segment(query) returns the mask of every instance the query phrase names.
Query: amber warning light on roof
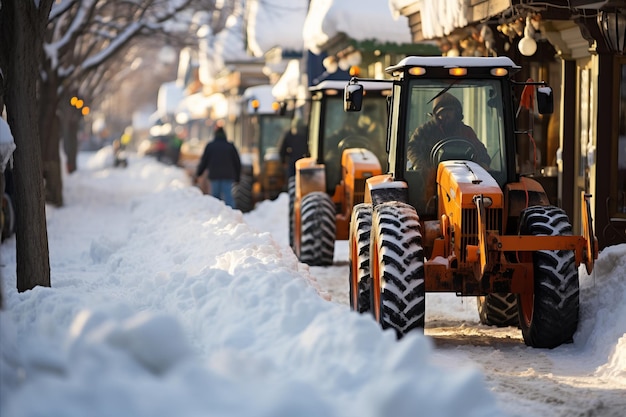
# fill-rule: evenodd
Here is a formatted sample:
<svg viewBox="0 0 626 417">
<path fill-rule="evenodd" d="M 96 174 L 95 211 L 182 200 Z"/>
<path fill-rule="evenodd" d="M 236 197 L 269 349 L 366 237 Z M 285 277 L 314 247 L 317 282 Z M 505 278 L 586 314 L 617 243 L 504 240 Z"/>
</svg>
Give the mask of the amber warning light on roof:
<svg viewBox="0 0 626 417">
<path fill-rule="evenodd" d="M 467 68 L 457 67 L 453 68 L 450 68 L 449 70 L 449 74 L 452 76 L 465 76 L 467 73 Z"/>
</svg>

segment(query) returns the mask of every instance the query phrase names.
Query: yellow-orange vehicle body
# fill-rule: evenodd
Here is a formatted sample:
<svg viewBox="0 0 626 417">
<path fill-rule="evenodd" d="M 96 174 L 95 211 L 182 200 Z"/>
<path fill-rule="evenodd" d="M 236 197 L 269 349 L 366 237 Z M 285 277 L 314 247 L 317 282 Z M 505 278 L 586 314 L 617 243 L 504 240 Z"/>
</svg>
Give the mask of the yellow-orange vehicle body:
<svg viewBox="0 0 626 417">
<path fill-rule="evenodd" d="M 563 209 L 552 206 L 542 184 L 517 170 L 515 138 L 528 132 L 516 129 L 513 88 L 518 86 L 535 89 L 540 112 L 552 110 L 551 89 L 541 82 L 514 82 L 510 77 L 520 68 L 507 57 L 483 58 L 409 57 L 387 70 L 395 77 L 388 131 L 389 173 L 367 179 L 363 204 L 354 205 L 350 226 L 350 301 L 352 308 L 360 312 L 370 311 L 383 328 L 393 328 L 400 337 L 413 329 L 424 328 L 425 292 L 451 292 L 461 296 L 477 296 L 481 323 L 492 325 L 518 325 L 528 346 L 552 348 L 571 340 L 578 323 L 578 267 L 583 263 L 590 274 L 598 254 L 591 213 L 590 194 L 583 193 L 582 231 L 576 235 Z M 444 94 L 453 95 L 460 103 L 463 121 L 475 130 L 481 144 L 462 136 L 435 137 L 425 160 L 414 157 L 425 137 L 419 135 L 436 122 L 429 119 L 433 100 Z M 360 80 L 353 79 L 346 88 L 346 108 L 361 108 Z M 490 156 L 488 164 L 475 160 L 482 146 Z"/>
</svg>

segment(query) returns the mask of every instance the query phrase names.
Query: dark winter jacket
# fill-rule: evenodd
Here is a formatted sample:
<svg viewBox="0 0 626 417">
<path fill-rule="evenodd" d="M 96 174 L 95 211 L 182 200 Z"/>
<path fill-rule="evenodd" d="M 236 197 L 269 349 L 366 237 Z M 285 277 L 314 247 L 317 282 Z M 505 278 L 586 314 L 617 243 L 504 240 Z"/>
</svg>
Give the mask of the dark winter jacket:
<svg viewBox="0 0 626 417">
<path fill-rule="evenodd" d="M 235 146 L 230 142 L 228 142 L 223 129 L 218 129 L 215 134 L 213 141 L 209 142 L 206 146 L 195 174 L 200 177 L 208 168 L 209 174 L 208 173 L 209 180 L 229 179 L 239 183 L 241 171 L 241 162 L 239 154 Z"/>
<path fill-rule="evenodd" d="M 423 125 L 417 128 L 410 138 L 407 153 L 408 158 L 415 170 L 428 169 L 433 168 L 430 159 L 430 154 L 431 150 L 436 143 L 445 138 L 452 137 L 459 137 L 464 138 L 474 145 L 478 152 L 474 157 L 475 161 L 486 166 L 490 163 L 490 158 L 484 146 L 477 137 L 473 129 L 460 121 L 457 126 L 446 131 L 437 123 L 435 119 L 431 119 Z"/>
</svg>

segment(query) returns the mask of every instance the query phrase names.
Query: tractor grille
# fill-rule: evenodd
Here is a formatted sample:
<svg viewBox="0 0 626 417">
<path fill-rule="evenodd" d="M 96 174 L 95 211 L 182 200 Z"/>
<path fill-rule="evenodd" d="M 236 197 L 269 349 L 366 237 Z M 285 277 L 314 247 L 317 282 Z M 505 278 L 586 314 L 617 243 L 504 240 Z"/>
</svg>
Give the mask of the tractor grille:
<svg viewBox="0 0 626 417">
<path fill-rule="evenodd" d="M 359 204 L 364 202 L 365 188 L 365 183 L 366 179 L 355 179 L 354 188 L 354 198 L 353 205 Z"/>
<path fill-rule="evenodd" d="M 462 215 L 460 247 L 460 256 L 461 262 L 466 262 L 466 253 L 465 249 L 467 245 L 478 245 L 478 218 L 476 209 L 462 209 Z M 502 209 L 485 209 L 486 219 L 486 230 L 496 230 L 502 233 Z"/>
</svg>

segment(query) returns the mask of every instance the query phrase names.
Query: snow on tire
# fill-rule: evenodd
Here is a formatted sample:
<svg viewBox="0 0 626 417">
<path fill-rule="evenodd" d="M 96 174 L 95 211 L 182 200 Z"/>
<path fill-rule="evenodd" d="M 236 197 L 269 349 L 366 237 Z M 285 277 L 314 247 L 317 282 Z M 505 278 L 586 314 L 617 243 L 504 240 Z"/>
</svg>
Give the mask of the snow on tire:
<svg viewBox="0 0 626 417">
<path fill-rule="evenodd" d="M 300 261 L 311 266 L 327 266 L 333 263 L 335 239 L 336 234 L 335 213 L 335 209 L 334 204 L 328 194 L 321 192 L 313 192 L 308 194 L 302 199 L 301 208 L 301 238 L 299 256 Z"/>
<path fill-rule="evenodd" d="M 504 327 L 509 326 L 518 326 L 519 321 L 518 317 L 517 296 L 511 293 L 493 293 L 485 296 L 481 296 L 477 297 L 477 305 L 481 324 L 492 326 Z"/>
<path fill-rule="evenodd" d="M 540 348 L 554 348 L 564 343 L 571 342 L 578 325 L 579 315 L 579 291 L 578 270 L 575 263 L 575 255 L 573 251 L 559 250 L 540 250 L 532 253 L 534 276 L 534 295 L 523 295 L 518 296 L 519 321 L 525 343 L 530 346 Z M 572 227 L 566 214 L 561 208 L 550 206 L 537 206 L 524 209 L 520 218 L 520 235 L 547 236 L 572 235 Z"/>
<path fill-rule="evenodd" d="M 352 310 L 364 313 L 370 311 L 370 239 L 372 212 L 372 204 L 362 203 L 356 205 L 353 209 L 350 223 L 349 246 L 349 294 L 350 306 Z"/>
<path fill-rule="evenodd" d="M 384 329 L 391 328 L 396 331 L 396 335 L 400 338 L 412 330 L 424 327 L 425 313 L 425 297 L 424 256 L 421 231 L 418 215 L 412 206 L 399 202 L 389 202 L 375 206 L 372 218 L 370 257 L 371 293 L 371 306 L 374 316 Z"/>
</svg>

